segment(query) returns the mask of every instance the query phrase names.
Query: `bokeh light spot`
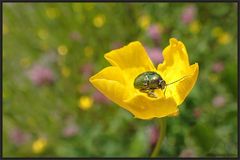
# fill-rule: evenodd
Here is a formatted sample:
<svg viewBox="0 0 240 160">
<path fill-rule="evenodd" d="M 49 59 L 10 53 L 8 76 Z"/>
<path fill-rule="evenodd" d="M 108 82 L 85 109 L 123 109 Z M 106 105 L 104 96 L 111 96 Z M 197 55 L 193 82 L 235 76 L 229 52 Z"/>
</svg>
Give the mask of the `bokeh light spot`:
<svg viewBox="0 0 240 160">
<path fill-rule="evenodd" d="M 151 22 L 151 20 L 150 16 L 146 15 L 142 15 L 144 16 L 139 17 L 138 21 L 138 25 L 143 29 L 147 29 L 149 26 Z"/>
<path fill-rule="evenodd" d="M 200 29 L 201 29 L 201 25 L 199 21 L 196 20 L 194 21 L 190 24 L 190 28 L 189 28 L 191 32 L 195 34 L 199 33 Z"/>
<path fill-rule="evenodd" d="M 225 45 L 230 43 L 232 38 L 230 34 L 226 32 L 223 32 L 218 38 L 218 43 Z"/>
<path fill-rule="evenodd" d="M 37 140 L 33 142 L 32 147 L 33 152 L 39 154 L 37 153 L 41 153 L 45 148 L 47 144 L 47 140 L 44 138 L 38 138 Z"/>
<path fill-rule="evenodd" d="M 68 49 L 67 46 L 63 45 L 60 45 L 57 50 L 58 50 L 59 55 L 62 55 L 63 56 L 67 54 L 68 53 Z"/>
<path fill-rule="evenodd" d="M 66 78 L 70 76 L 71 72 L 71 70 L 67 67 L 62 67 L 61 69 L 61 73 L 63 77 L 67 77 Z"/>
<path fill-rule="evenodd" d="M 101 14 L 100 14 L 96 16 L 95 16 L 93 20 L 93 22 L 94 26 L 98 28 L 102 27 L 105 23 L 105 15 Z"/>
<path fill-rule="evenodd" d="M 46 40 L 48 37 L 48 32 L 44 29 L 39 29 L 37 33 L 38 37 L 43 40 Z"/>
<path fill-rule="evenodd" d="M 86 110 L 90 109 L 92 107 L 93 103 L 93 99 L 91 97 L 87 96 L 81 96 L 79 100 L 79 104 L 78 104 L 81 109 Z"/>
</svg>

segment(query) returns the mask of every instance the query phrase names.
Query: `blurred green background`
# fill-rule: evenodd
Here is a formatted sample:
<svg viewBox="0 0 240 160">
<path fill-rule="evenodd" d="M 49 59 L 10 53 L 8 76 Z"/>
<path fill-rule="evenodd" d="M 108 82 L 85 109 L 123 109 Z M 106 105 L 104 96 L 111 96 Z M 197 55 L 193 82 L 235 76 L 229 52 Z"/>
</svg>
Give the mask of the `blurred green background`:
<svg viewBox="0 0 240 160">
<path fill-rule="evenodd" d="M 186 46 L 191 64 L 198 62 L 200 69 L 198 80 L 192 91 L 181 106 L 179 116 L 167 118 L 167 135 L 160 152 L 160 156 L 177 157 L 237 156 L 237 3 L 82 3 L 3 3 L 3 49 L 2 53 L 3 61 L 3 156 L 61 156 L 68 157 L 87 156 L 148 157 L 155 143 L 159 132 L 157 119 L 147 121 L 136 119 L 129 113 L 108 100 L 89 84 L 88 78 L 110 64 L 104 59 L 103 55 L 110 50 L 122 47 L 132 41 L 139 40 L 146 48 L 155 65 L 163 61 L 161 52 L 168 44 L 169 38 L 174 37 L 183 42 Z"/>
</svg>

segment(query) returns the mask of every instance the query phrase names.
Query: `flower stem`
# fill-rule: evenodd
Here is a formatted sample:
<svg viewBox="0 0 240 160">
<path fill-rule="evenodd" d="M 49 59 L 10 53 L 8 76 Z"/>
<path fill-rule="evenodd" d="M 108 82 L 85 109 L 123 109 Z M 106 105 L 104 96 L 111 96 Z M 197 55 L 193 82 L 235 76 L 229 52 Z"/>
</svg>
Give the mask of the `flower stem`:
<svg viewBox="0 0 240 160">
<path fill-rule="evenodd" d="M 159 137 L 156 145 L 152 152 L 150 157 L 157 157 L 158 154 L 162 143 L 165 136 L 166 128 L 166 122 L 165 118 L 161 118 L 160 121 L 159 125 L 160 129 Z"/>
</svg>

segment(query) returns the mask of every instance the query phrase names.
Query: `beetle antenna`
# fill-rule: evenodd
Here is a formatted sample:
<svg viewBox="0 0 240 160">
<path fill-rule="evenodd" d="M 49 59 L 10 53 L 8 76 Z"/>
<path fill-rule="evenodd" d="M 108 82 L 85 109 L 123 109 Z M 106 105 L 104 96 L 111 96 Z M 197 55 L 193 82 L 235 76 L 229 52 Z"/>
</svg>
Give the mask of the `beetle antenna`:
<svg viewBox="0 0 240 160">
<path fill-rule="evenodd" d="M 170 85 L 179 81 L 189 76 L 192 76 L 190 75 L 186 75 L 188 76 L 183 76 L 183 77 L 175 81 L 168 84 L 166 84 L 166 86 Z"/>
<path fill-rule="evenodd" d="M 183 77 L 175 81 L 168 84 L 166 84 L 164 91 L 164 96 L 166 96 L 166 93 L 165 95 L 167 88 L 167 86 L 177 82 L 189 76 L 193 76 L 191 75 L 186 75 L 188 76 L 183 76 Z"/>
<path fill-rule="evenodd" d="M 164 90 L 164 95 L 166 98 L 166 93 L 165 95 L 167 87 L 167 85 Z"/>
</svg>

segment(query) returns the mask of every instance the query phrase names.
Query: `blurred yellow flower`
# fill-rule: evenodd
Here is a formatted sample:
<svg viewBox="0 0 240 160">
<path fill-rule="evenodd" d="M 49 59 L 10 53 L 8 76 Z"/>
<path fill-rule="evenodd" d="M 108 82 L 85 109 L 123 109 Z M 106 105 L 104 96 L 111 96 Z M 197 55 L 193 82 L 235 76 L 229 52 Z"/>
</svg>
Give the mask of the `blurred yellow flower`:
<svg viewBox="0 0 240 160">
<path fill-rule="evenodd" d="M 58 50 L 59 55 L 62 55 L 63 56 L 67 54 L 68 53 L 68 49 L 67 46 L 63 45 L 60 45 L 57 50 Z"/>
<path fill-rule="evenodd" d="M 93 52 L 94 52 L 92 47 L 88 46 L 84 48 L 84 53 L 87 58 L 91 58 L 93 54 Z"/>
<path fill-rule="evenodd" d="M 232 37 L 228 32 L 224 32 L 222 28 L 220 27 L 215 27 L 214 29 L 213 27 L 212 33 L 211 33 L 213 37 L 217 38 L 218 43 L 221 44 L 225 45 L 230 43 L 232 39 Z"/>
<path fill-rule="evenodd" d="M 190 24 L 190 28 L 189 28 L 191 32 L 195 34 L 199 32 L 201 27 L 201 25 L 199 21 L 196 20 L 194 21 Z"/>
<path fill-rule="evenodd" d="M 71 71 L 67 66 L 66 68 L 65 66 L 61 68 L 61 74 L 64 76 L 62 77 L 66 77 L 66 78 L 70 76 Z"/>
<path fill-rule="evenodd" d="M 138 18 L 138 25 L 143 29 L 147 29 L 149 27 L 151 20 L 150 16 L 146 15 L 144 15 Z"/>
<path fill-rule="evenodd" d="M 213 29 L 211 33 L 213 37 L 219 37 L 219 34 L 220 36 L 223 32 L 222 28 L 220 27 L 217 27 L 213 28 Z"/>
<path fill-rule="evenodd" d="M 105 22 L 105 15 L 101 14 L 100 14 L 96 16 L 95 16 L 93 20 L 93 23 L 95 27 L 99 28 L 103 26 Z"/>
<path fill-rule="evenodd" d="M 37 34 L 40 39 L 44 40 L 48 38 L 48 32 L 44 29 L 39 29 L 37 33 Z"/>
<path fill-rule="evenodd" d="M 81 109 L 86 110 L 87 110 L 92 107 L 93 103 L 93 99 L 91 97 L 87 96 L 81 96 L 79 100 L 79 103 L 78 104 Z"/>
<path fill-rule="evenodd" d="M 230 43 L 232 38 L 230 34 L 226 32 L 223 32 L 223 33 L 219 35 L 218 39 L 218 43 L 225 45 Z"/>
<path fill-rule="evenodd" d="M 54 19 L 58 17 L 59 15 L 60 14 L 58 9 L 56 8 L 55 8 L 51 7 L 53 8 L 48 8 L 45 10 L 46 14 L 49 19 Z"/>
<path fill-rule="evenodd" d="M 154 66 L 141 43 L 137 41 L 131 43 L 119 49 L 117 49 L 105 54 L 104 57 L 110 62 L 111 66 L 105 68 L 89 79 L 92 84 L 95 87 L 107 97 L 119 105 L 133 114 L 136 118 L 145 119 L 150 119 L 156 117 L 160 118 L 160 117 L 177 115 L 179 110 L 178 107 L 182 103 L 193 87 L 197 79 L 199 68 L 197 63 L 190 66 L 187 52 L 184 44 L 173 37 L 169 40 L 170 44 L 163 50 L 164 63 L 158 65 L 157 70 Z M 185 77 L 182 80 L 172 84 L 167 87 L 165 96 L 162 89 L 155 89 L 153 94 L 158 95 L 154 98 L 150 97 L 145 93 L 142 92 L 134 87 L 134 79 L 140 74 L 147 71 L 153 71 L 159 74 L 167 84 L 171 83 L 179 79 Z"/>
<path fill-rule="evenodd" d="M 3 35 L 7 34 L 9 31 L 8 26 L 5 24 L 3 24 Z"/>
<path fill-rule="evenodd" d="M 33 142 L 32 147 L 33 152 L 36 153 L 41 153 L 45 148 L 47 144 L 47 140 L 44 138 L 38 138 L 37 140 Z"/>
<path fill-rule="evenodd" d="M 30 59 L 27 57 L 23 58 L 20 60 L 20 65 L 24 68 L 30 67 L 29 66 L 31 63 Z"/>
</svg>

